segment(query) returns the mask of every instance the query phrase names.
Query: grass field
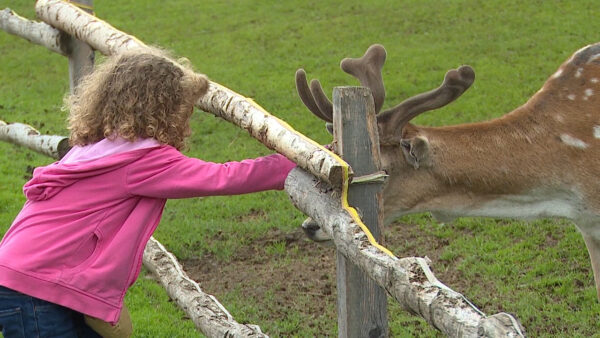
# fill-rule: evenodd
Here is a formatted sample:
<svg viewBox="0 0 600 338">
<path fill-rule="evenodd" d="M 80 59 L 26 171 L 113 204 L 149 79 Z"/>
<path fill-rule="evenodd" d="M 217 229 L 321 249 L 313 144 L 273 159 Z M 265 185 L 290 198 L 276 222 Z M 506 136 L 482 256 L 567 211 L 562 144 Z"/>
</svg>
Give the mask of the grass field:
<svg viewBox="0 0 600 338">
<path fill-rule="evenodd" d="M 330 140 L 322 124 L 303 107 L 294 89 L 294 72 L 302 66 L 310 78 L 318 78 L 329 93 L 334 86 L 358 84 L 337 67 L 343 57 L 359 57 L 371 43 L 382 43 L 389 54 L 383 72 L 387 93 L 384 109 L 409 96 L 438 86 L 447 70 L 467 63 L 475 69 L 476 81 L 472 88 L 452 105 L 416 118 L 416 124 L 445 125 L 496 118 L 524 103 L 573 51 L 600 40 L 600 24 L 597 1 L 475 1 L 426 0 L 416 1 L 291 1 L 211 0 L 201 1 L 120 1 L 95 1 L 95 10 L 98 17 L 150 44 L 162 46 L 190 59 L 196 69 L 218 82 L 254 100 L 304 134 L 323 144 Z M 328 259 L 334 252 L 303 240 L 297 231 L 304 216 L 292 206 L 284 192 L 268 192 L 250 195 L 169 201 L 155 237 L 184 262 L 205 264 L 197 280 L 224 303 L 238 321 L 257 324 L 270 336 L 336 336 L 335 291 L 312 288 L 318 280 L 330 282 L 335 274 Z M 425 214 L 400 218 L 386 237 L 386 245 L 399 256 L 430 256 L 437 276 L 489 314 L 505 311 L 516 314 L 532 337 L 590 337 L 600 332 L 600 311 L 586 250 L 580 235 L 568 221 L 542 220 L 528 223 L 486 219 L 463 219 L 441 226 Z M 0 121 L 29 123 L 44 133 L 65 135 L 65 113 L 60 110 L 63 95 L 68 91 L 68 71 L 66 58 L 0 31 Z M 190 321 L 173 305 L 160 287 L 144 273 L 125 298 L 134 319 L 136 337 L 189 337 L 198 335 Z M 200 111 L 193 116 L 189 155 L 212 161 L 236 160 L 270 153 L 264 146 L 233 125 Z M 4 233 L 25 201 L 21 191 L 33 167 L 49 164 L 49 158 L 0 142 L 0 233 Z M 390 302 L 389 321 L 393 337 L 438 336 L 438 332 Z M 34 19 L 33 1 L 15 0 L 0 5 Z M 292 286 L 281 287 L 280 279 L 294 280 L 294 270 L 303 272 L 298 296 L 290 297 Z M 238 281 L 227 280 L 241 274 L 240 268 L 252 272 Z"/>
</svg>

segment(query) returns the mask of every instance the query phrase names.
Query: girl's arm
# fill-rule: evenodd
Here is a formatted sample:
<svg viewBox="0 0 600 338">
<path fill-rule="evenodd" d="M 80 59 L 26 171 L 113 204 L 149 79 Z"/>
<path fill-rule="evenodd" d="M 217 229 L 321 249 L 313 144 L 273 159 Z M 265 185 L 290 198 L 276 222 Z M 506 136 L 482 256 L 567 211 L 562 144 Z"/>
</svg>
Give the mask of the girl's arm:
<svg viewBox="0 0 600 338">
<path fill-rule="evenodd" d="M 126 178 L 127 189 L 132 194 L 160 198 L 182 198 L 221 195 L 234 195 L 269 190 L 282 190 L 289 171 L 297 165 L 281 155 L 277 154 L 237 162 L 217 163 L 203 161 L 199 159 L 187 157 L 171 147 L 162 147 L 154 150 L 136 163 L 131 165 Z"/>
</svg>

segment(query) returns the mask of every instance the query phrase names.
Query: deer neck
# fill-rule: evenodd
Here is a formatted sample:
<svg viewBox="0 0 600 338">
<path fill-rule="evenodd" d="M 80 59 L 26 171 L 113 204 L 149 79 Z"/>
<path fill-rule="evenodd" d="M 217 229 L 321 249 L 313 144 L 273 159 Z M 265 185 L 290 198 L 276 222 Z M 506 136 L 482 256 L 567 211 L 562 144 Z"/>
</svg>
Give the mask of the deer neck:
<svg viewBox="0 0 600 338">
<path fill-rule="evenodd" d="M 501 118 L 486 122 L 435 128 L 422 128 L 419 134 L 426 136 L 430 143 L 431 157 L 431 171 L 438 179 L 450 186 L 468 188 L 475 191 L 493 191 L 497 193 L 513 193 L 523 189 L 533 188 L 541 180 L 546 180 L 555 176 L 553 164 L 549 155 L 553 152 L 551 145 L 557 142 L 557 132 L 553 125 L 538 121 L 545 116 L 523 107 Z M 544 165 L 548 169 L 540 171 L 540 165 Z"/>
<path fill-rule="evenodd" d="M 593 189 L 581 184 L 581 176 L 587 173 L 577 168 L 577 162 L 589 162 L 589 152 L 596 151 L 593 146 L 595 127 L 591 117 L 578 111 L 562 109 L 553 101 L 559 99 L 541 91 L 522 107 L 500 118 L 486 122 L 434 128 L 414 127 L 408 132 L 427 137 L 430 144 L 430 166 L 423 171 L 420 186 L 423 194 L 413 201 L 413 211 L 431 211 L 438 218 L 445 221 L 458 216 L 476 216 L 506 218 L 566 217 L 572 219 L 578 218 L 586 207 L 584 200 L 596 199 Z"/>
</svg>

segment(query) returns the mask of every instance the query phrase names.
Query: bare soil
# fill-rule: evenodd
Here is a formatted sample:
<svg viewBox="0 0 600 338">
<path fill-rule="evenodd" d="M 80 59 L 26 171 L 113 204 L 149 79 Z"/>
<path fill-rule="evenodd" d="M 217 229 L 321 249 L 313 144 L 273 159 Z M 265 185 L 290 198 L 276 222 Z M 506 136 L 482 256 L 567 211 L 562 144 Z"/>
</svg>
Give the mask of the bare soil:
<svg viewBox="0 0 600 338">
<path fill-rule="evenodd" d="M 231 292 L 237 290 L 243 295 L 244 299 L 265 310 L 265 317 L 273 321 L 283 320 L 293 312 L 299 312 L 308 317 L 316 319 L 307 324 L 320 333 L 332 333 L 331 322 L 335 323 L 336 285 L 335 248 L 313 242 L 306 238 L 300 228 L 292 232 L 284 232 L 274 228 L 270 234 L 237 251 L 235 255 L 227 262 L 219 261 L 211 254 L 199 258 L 181 262 L 189 276 L 199 282 L 204 291 L 221 299 Z M 438 238 L 422 233 L 416 225 L 397 224 L 386 229 L 384 244 L 389 243 L 398 257 L 419 256 L 424 252 L 436 263 L 444 246 Z M 454 286 L 460 285 L 460 275 L 451 268 L 443 267 L 441 272 L 435 272 L 439 280 Z M 274 254 L 265 249 L 277 244 L 282 245 L 286 243 L 284 253 Z M 297 333 L 301 334 L 303 330 L 299 327 Z"/>
</svg>

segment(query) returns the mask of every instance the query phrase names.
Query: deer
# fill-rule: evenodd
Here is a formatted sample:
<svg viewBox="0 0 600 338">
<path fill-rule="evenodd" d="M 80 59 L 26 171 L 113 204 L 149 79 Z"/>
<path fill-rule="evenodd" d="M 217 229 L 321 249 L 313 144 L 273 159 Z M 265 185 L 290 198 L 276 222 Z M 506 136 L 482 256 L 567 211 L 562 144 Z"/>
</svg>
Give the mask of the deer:
<svg viewBox="0 0 600 338">
<path fill-rule="evenodd" d="M 503 116 L 487 121 L 437 127 L 417 126 L 410 121 L 420 114 L 445 106 L 460 97 L 474 82 L 475 72 L 470 66 L 465 65 L 447 72 L 441 85 L 433 90 L 408 98 L 390 109 L 380 112 L 386 96 L 381 72 L 386 56 L 385 48 L 378 44 L 370 46 L 361 58 L 344 58 L 340 65 L 342 70 L 358 79 L 361 85 L 371 90 L 376 113 L 376 120 L 379 133 L 381 167 L 389 175 L 383 186 L 384 224 L 388 224 L 400 216 L 413 213 L 430 212 L 439 222 L 449 222 L 457 217 L 482 217 L 519 219 L 562 218 L 572 221 L 582 235 L 590 257 L 597 294 L 600 299 L 600 42 L 582 48 L 560 65 L 537 92 L 522 105 Z M 312 80 L 309 87 L 305 72 L 301 67 L 295 74 L 296 88 L 302 102 L 316 116 L 327 122 L 329 131 L 333 119 L 332 104 L 324 93 L 318 80 Z M 308 237 L 316 241 L 324 241 L 329 239 L 309 217 L 302 226 Z"/>
</svg>

